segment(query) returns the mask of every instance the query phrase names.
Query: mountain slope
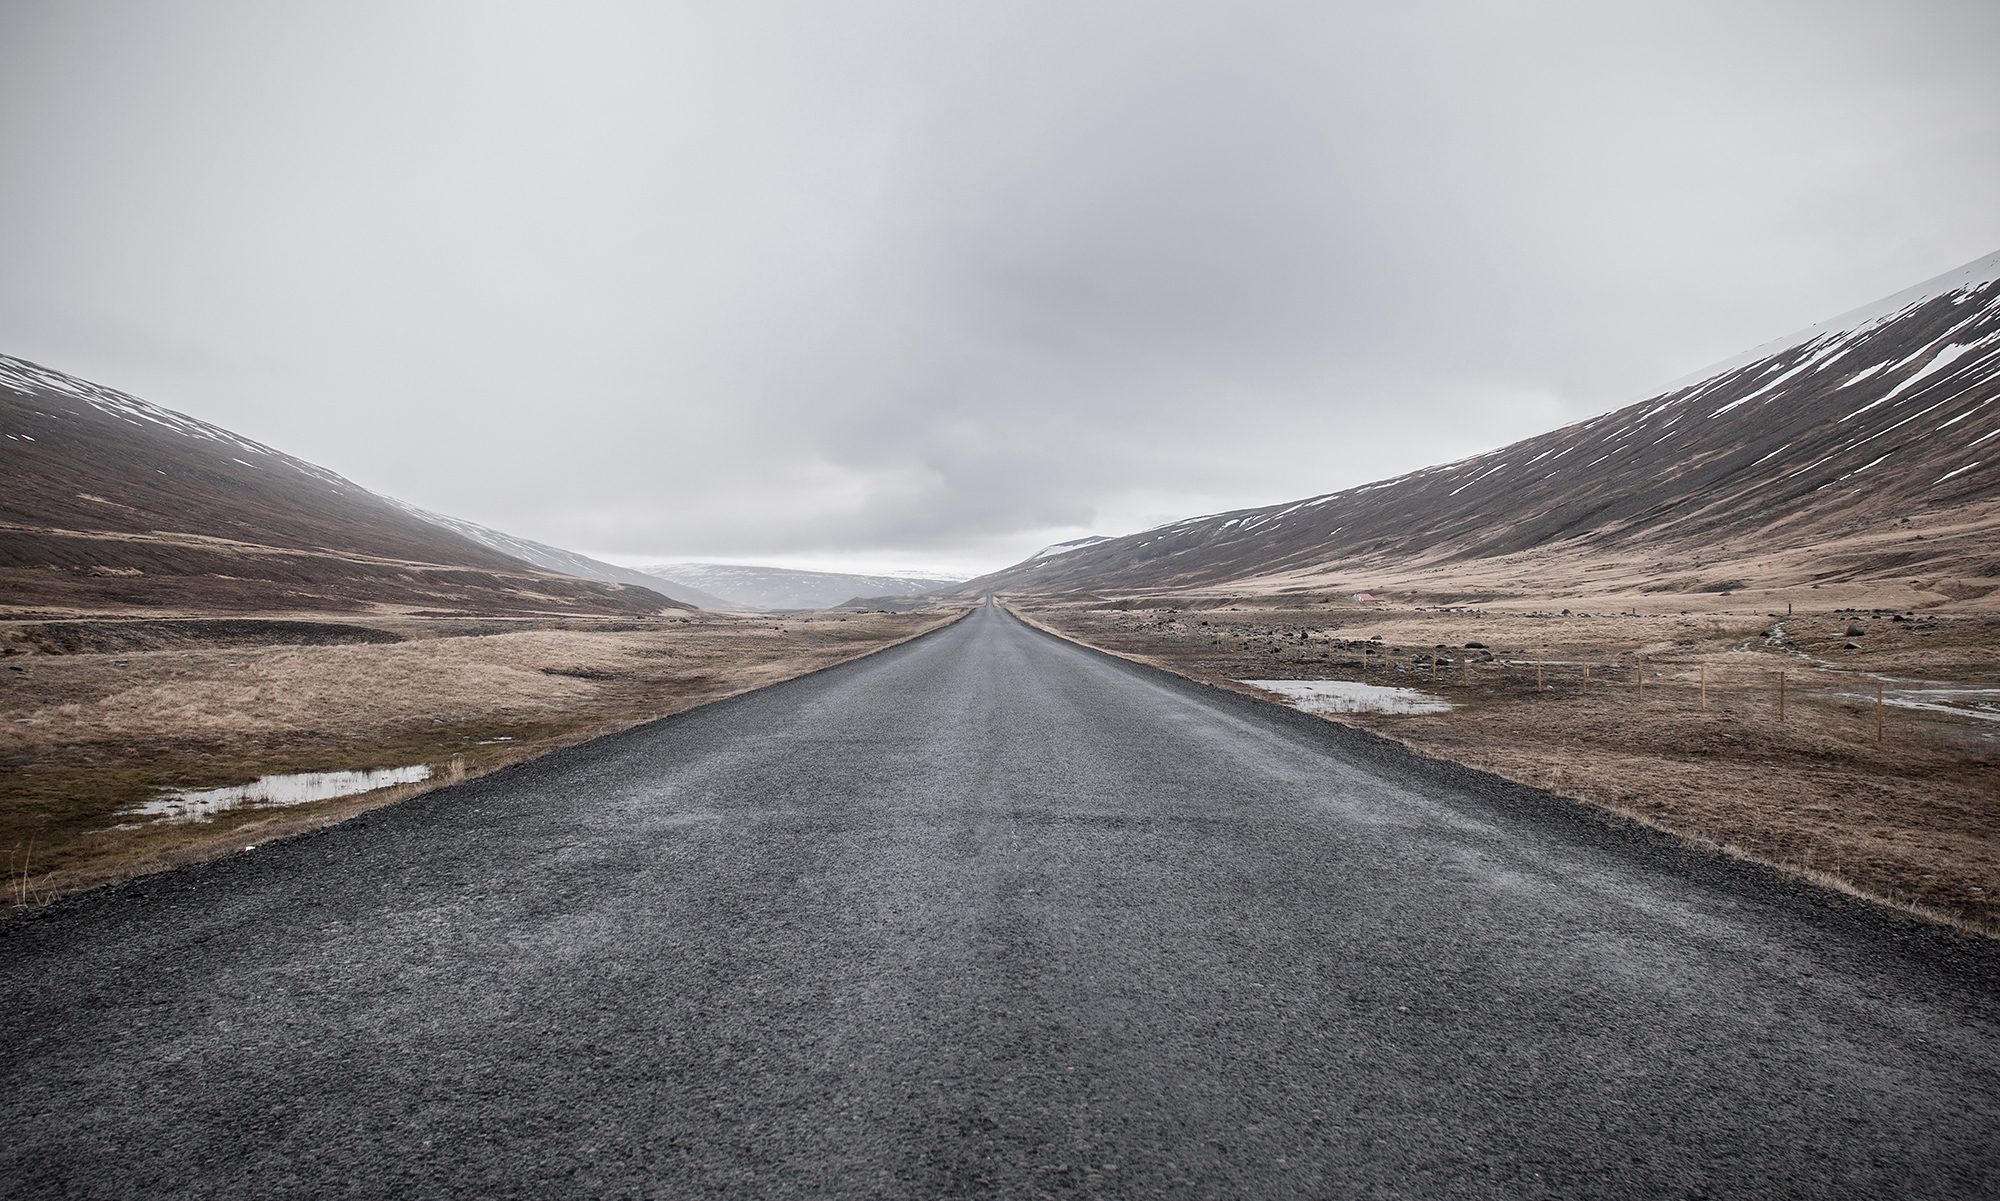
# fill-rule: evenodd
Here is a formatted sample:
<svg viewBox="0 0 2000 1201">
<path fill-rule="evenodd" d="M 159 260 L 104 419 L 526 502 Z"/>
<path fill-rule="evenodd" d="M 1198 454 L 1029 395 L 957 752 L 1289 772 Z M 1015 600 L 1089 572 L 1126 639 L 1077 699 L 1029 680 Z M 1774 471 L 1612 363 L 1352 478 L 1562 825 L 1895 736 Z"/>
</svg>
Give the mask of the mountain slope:
<svg viewBox="0 0 2000 1201">
<path fill-rule="evenodd" d="M 1044 559 L 1052 556 L 1064 554 L 1108 541 L 1109 537 L 1093 535 L 1049 545 L 1036 552 L 1030 559 Z"/>
<path fill-rule="evenodd" d="M 620 567 L 572 551 L 512 535 L 470 521 L 428 511 L 395 498 L 383 498 L 409 514 L 523 562 L 563 575 L 646 588 L 688 605 L 706 609 L 729 609 L 735 607 L 728 601 L 684 585 L 672 584 L 634 569 Z"/>
<path fill-rule="evenodd" d="M 729 598 L 735 608 L 758 610 L 824 609 L 836 607 L 853 598 L 910 596 L 953 585 L 958 581 L 930 577 L 819 572 L 764 566 L 708 563 L 671 563 L 644 567 L 643 572 L 667 582 L 670 588 L 676 585 L 704 590 Z"/>
<path fill-rule="evenodd" d="M 1867 308 L 1779 340 L 1646 401 L 1472 458 L 1302 501 L 1195 518 L 1045 558 L 1035 558 L 965 584 L 956 593 L 1393 586 L 1436 596 L 1516 592 L 1677 591 L 1915 579 L 1917 589 L 1945 599 L 1989 596 L 2000 583 L 2000 334 L 2000 254 L 1994 254 Z"/>
<path fill-rule="evenodd" d="M 7 483 L 0 495 L 0 602 L 13 606 L 182 608 L 238 611 L 345 610 L 378 607 L 483 613 L 649 614 L 680 605 L 649 589 L 547 572 L 424 521 L 337 474 L 210 424 L 37 364 L 0 354 L 0 462 Z"/>
</svg>

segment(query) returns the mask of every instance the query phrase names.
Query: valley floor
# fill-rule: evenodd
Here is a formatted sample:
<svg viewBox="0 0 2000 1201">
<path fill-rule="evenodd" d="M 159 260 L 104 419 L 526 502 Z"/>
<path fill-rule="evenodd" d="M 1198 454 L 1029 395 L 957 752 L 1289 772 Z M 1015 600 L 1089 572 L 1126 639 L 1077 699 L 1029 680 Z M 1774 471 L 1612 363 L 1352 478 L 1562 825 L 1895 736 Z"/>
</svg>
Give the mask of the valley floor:
<svg viewBox="0 0 2000 1201">
<path fill-rule="evenodd" d="M 0 621 L 0 852 L 6 855 L 6 908 L 37 904 L 64 894 L 288 835 L 609 732 L 803 674 L 883 648 L 953 620 L 962 610 L 902 614 L 862 613 L 750 618 L 704 613 L 645 620 L 272 616 L 80 618 Z M 167 791 L 243 784 L 265 774 L 385 769 L 429 774 L 425 780 L 290 807 L 245 806 L 192 822 L 134 812 Z"/>
<path fill-rule="evenodd" d="M 21 914 L 0 928 L 1 1178 L 19 1199 L 515 1198 L 864 1199 L 1566 1198 L 1959 1199 L 2000 1197 L 2000 946 L 1835 896 L 1367 735 L 1087 651 L 982 607 L 957 625 L 875 656 L 563 751 L 310 834 Z"/>
<path fill-rule="evenodd" d="M 1340 680 L 1415 688 L 1451 702 L 1450 712 L 1330 714 L 1435 756 L 1581 800 L 1724 851 L 1796 871 L 1825 885 L 1988 934 L 2000 934 L 2000 616 L 1873 611 L 1769 614 L 1710 610 L 1647 615 L 1181 597 L 1138 601 L 1014 601 L 1016 611 L 1075 640 L 1222 687 L 1273 696 L 1243 681 Z M 1883 689 L 1878 742 L 1876 687 Z"/>
</svg>

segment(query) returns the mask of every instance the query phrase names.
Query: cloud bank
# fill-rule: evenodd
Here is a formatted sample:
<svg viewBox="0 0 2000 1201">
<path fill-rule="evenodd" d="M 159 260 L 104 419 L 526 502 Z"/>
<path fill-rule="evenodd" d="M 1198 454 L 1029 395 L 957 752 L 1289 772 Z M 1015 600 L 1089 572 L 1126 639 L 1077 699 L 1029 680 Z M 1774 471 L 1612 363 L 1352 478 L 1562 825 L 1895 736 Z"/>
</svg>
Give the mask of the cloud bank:
<svg viewBox="0 0 2000 1201">
<path fill-rule="evenodd" d="M 416 504 L 626 561 L 686 558 L 983 571 L 1058 539 L 1331 490 L 1474 451 L 1626 402 L 1706 363 L 2000 247 L 2000 9 L 1980 3 L 1597 6 L 1593 4 L 448 5 L 26 4 L 0 15 L 0 322 L 9 349 L 234 427 Z"/>
</svg>

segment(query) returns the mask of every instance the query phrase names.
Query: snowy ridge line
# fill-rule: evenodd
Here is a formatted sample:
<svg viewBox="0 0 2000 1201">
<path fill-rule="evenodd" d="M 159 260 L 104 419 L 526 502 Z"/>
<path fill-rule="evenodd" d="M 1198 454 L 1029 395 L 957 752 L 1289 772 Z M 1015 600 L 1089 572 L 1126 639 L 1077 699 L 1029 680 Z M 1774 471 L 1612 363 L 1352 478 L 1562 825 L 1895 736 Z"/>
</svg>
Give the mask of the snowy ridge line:
<svg viewBox="0 0 2000 1201">
<path fill-rule="evenodd" d="M 1206 582 L 1299 570 L 1361 554 L 1507 554 L 1560 539 L 1586 538 L 1605 545 L 1637 545 L 1662 529 L 1665 516 L 1695 506 L 1712 536 L 1764 536 L 1702 498 L 1718 490 L 1758 506 L 1793 506 L 1806 522 L 1834 527 L 1864 501 L 1839 500 L 1813 510 L 1803 498 L 1836 486 L 1856 497 L 1892 491 L 1905 506 L 1976 500 L 1999 460 L 1985 444 L 2000 437 L 1993 386 L 2000 367 L 2000 252 L 1959 269 L 1766 346 L 1619 409 L 1460 459 L 1298 500 L 1246 507 L 1168 522 L 1070 554 L 1042 557 L 999 572 L 1095 587 L 1100 580 Z"/>
<path fill-rule="evenodd" d="M 135 425 L 151 424 L 183 436 L 202 440 L 262 457 L 319 482 L 360 495 L 368 491 L 333 472 L 211 424 L 124 393 L 17 357 L 0 354 L 0 385 L 29 396 L 56 393 L 80 400 L 111 416 Z M 258 467 L 239 458 L 234 460 L 247 466 Z"/>
<path fill-rule="evenodd" d="M 1675 380 L 1662 391 L 1669 393 L 1708 382 L 1779 354 L 1827 333 L 1864 333 L 1889 322 L 1929 300 L 1954 293 L 1967 293 L 2000 279 L 2000 250 L 1896 293 L 1735 355 Z"/>
<path fill-rule="evenodd" d="M 1106 537 L 1093 535 L 1049 545 L 1036 552 L 1031 558 L 1037 560 L 1068 553 L 1108 540 Z"/>
<path fill-rule="evenodd" d="M 1678 408 L 1660 428 L 1679 422 L 1695 401 L 1726 386 L 1747 368 L 1762 366 L 1758 374 L 1773 376 L 1747 395 L 1726 402 L 1705 415 L 1712 420 L 1752 402 L 1783 398 L 1787 387 L 1834 366 L 1878 330 L 1927 301 L 1948 295 L 1954 304 L 1965 304 L 2000 279 L 2000 252 L 1873 305 L 1816 325 L 1796 336 L 1766 345 L 1777 352 L 1744 358 L 1732 366 L 1668 390 L 1642 413 L 1598 441 L 1609 449 L 1590 465 L 1600 463 L 1620 451 L 1619 440 L 1646 429 L 1649 420 Z M 1885 404 L 1906 400 L 1962 373 L 1991 368 L 1991 353 L 1983 353 L 2000 342 L 2000 330 L 1976 333 L 1965 341 L 1953 340 L 1970 328 L 2000 315 L 2000 290 L 1944 331 L 1908 354 L 1844 371 L 1843 388 L 1881 372 L 1892 374 L 1912 363 L 1925 360 L 1926 365 L 1880 397 L 1847 414 L 1843 421 Z M 1317 503 L 1381 487 L 1435 471 L 1456 471 L 1450 482 L 1466 479 L 1452 495 L 1500 469 L 1485 467 L 1488 461 L 1553 436 L 1542 435 L 1449 464 L 1334 493 Z M 1582 434 L 1613 414 L 1606 414 L 1555 433 Z M 1832 458 L 1875 438 L 1878 432 L 1835 452 Z M 1668 431 L 1651 443 L 1656 445 L 1679 431 Z M 1557 458 L 1589 440 L 1563 448 Z M 1786 351 L 1800 352 L 1788 366 Z"/>
<path fill-rule="evenodd" d="M 729 599 L 733 608 L 764 611 L 832 608 L 857 598 L 912 596 L 965 582 L 961 579 L 896 570 L 872 573 L 820 571 L 753 564 L 686 561 L 643 565 L 635 569 L 670 586 L 678 585 Z"/>
<path fill-rule="evenodd" d="M 538 566 L 531 555 L 542 547 L 527 540 L 467 521 L 431 511 L 394 497 L 382 496 L 383 500 L 411 516 L 446 529 L 472 541 Z"/>
</svg>

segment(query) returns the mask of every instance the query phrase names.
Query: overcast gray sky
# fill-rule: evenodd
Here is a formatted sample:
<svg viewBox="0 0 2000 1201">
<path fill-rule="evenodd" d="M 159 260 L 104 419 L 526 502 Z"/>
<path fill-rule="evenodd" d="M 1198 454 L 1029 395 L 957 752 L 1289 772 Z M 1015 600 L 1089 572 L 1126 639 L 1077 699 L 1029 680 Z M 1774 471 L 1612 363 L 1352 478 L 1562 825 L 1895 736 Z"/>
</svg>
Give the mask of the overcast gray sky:
<svg viewBox="0 0 2000 1201">
<path fill-rule="evenodd" d="M 90 3 L 7 0 L 0 21 L 0 348 L 226 425 L 420 505 L 606 557 L 727 559 L 862 568 L 992 569 L 1057 539 L 1313 494 L 1461 456 L 1637 399 L 1689 370 L 2000 249 L 2000 3 L 1959 3 L 980 3 Z"/>
</svg>

